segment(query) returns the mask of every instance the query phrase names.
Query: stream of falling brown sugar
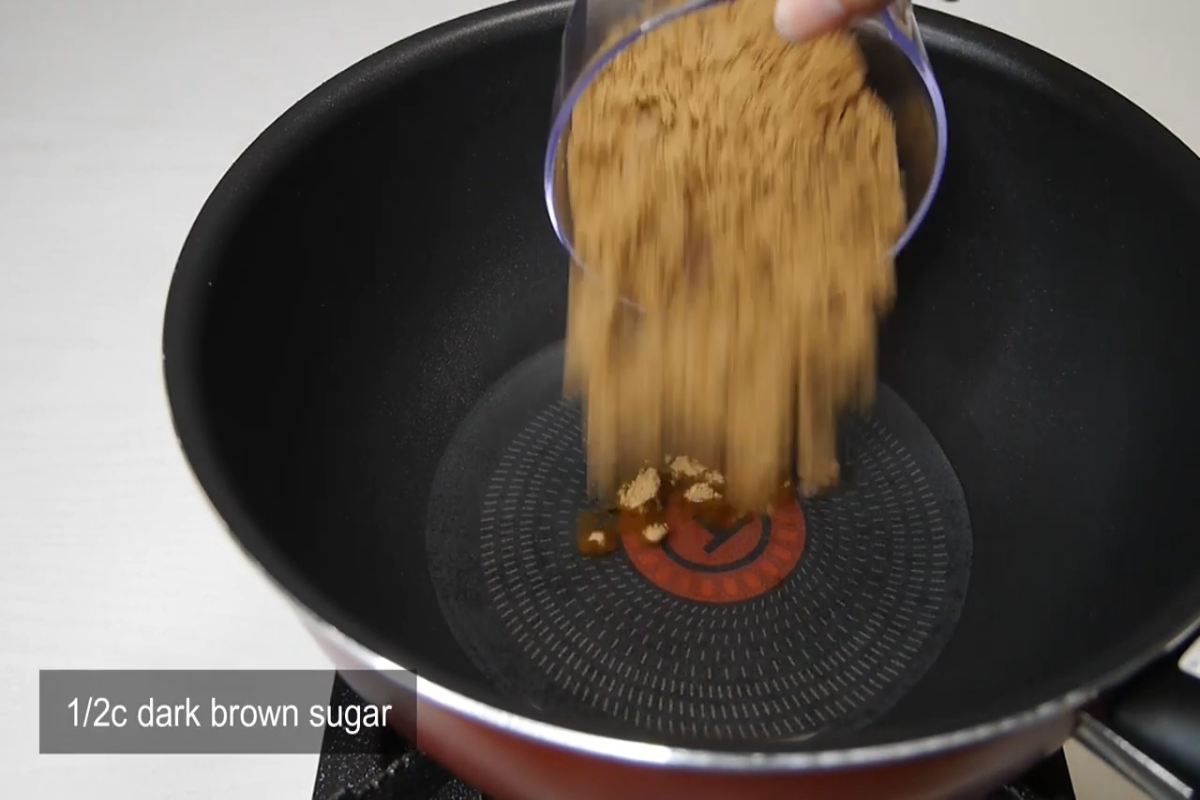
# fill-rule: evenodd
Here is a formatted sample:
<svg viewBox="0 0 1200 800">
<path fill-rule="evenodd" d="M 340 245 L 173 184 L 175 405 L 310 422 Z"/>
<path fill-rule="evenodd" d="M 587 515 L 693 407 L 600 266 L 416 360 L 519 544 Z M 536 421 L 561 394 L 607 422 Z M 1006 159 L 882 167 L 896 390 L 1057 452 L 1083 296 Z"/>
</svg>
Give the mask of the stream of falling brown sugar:
<svg viewBox="0 0 1200 800">
<path fill-rule="evenodd" d="M 794 458 L 803 491 L 812 494 L 837 482 L 836 427 L 840 416 L 873 400 L 878 322 L 895 297 L 891 250 L 906 222 L 892 116 L 865 84 L 865 62 L 852 35 L 838 34 L 798 46 L 779 38 L 772 21 L 774 0 L 740 0 L 682 17 L 637 41 L 597 77 L 574 110 L 567 160 L 576 250 L 588 270 L 571 270 L 565 391 L 583 398 L 590 480 L 603 497 L 646 462 L 661 464 L 665 454 L 687 454 L 725 473 L 728 500 L 739 509 L 762 509 L 776 493 Z"/>
</svg>

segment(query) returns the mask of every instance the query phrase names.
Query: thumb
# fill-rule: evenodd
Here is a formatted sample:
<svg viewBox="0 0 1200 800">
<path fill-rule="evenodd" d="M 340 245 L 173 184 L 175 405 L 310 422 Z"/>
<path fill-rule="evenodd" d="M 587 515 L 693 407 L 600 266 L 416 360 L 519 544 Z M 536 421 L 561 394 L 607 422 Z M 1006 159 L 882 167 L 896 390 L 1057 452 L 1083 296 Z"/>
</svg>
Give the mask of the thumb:
<svg viewBox="0 0 1200 800">
<path fill-rule="evenodd" d="M 858 16 L 879 11 L 887 5 L 887 0 L 777 0 L 775 19 L 776 25 L 782 35 L 794 41 L 798 41 L 832 31 L 845 25 Z"/>
</svg>

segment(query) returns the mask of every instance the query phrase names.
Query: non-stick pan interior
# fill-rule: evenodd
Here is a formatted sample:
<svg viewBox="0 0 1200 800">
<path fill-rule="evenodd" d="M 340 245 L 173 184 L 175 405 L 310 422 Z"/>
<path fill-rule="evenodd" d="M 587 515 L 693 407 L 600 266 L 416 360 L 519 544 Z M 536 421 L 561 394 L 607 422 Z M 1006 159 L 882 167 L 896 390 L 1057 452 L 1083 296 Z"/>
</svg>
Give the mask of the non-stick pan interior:
<svg viewBox="0 0 1200 800">
<path fill-rule="evenodd" d="M 322 87 L 259 140 L 212 196 L 184 250 L 169 304 L 165 343 L 167 380 L 180 437 L 204 486 L 244 547 L 297 599 L 367 646 L 430 679 L 519 714 L 633 738 L 739 747 L 824 747 L 935 734 L 1034 706 L 1156 650 L 1200 608 L 1200 538 L 1191 534 L 1200 436 L 1191 306 L 1200 295 L 1200 165 L 1188 150 L 1130 104 L 1075 71 L 1004 37 L 930 12 L 920 16 L 950 115 L 949 159 L 940 194 L 922 230 L 899 259 L 899 303 L 882 336 L 880 407 L 848 433 L 851 492 L 760 522 L 738 558 L 770 550 L 788 572 L 775 590 L 725 589 L 714 560 L 710 584 L 722 597 L 700 597 L 706 578 L 657 571 L 622 554 L 602 564 L 573 558 L 571 517 L 579 490 L 577 419 L 557 398 L 555 349 L 564 330 L 567 267 L 547 221 L 539 183 L 565 5 L 508 6 L 387 50 Z M 723 679 L 740 723 L 687 726 L 709 712 L 662 706 Z M 619 683 L 630 668 L 643 669 L 652 704 Z M 551 600 L 572 623 L 538 632 Z M 785 688 L 756 704 L 748 693 L 773 681 Z"/>
</svg>

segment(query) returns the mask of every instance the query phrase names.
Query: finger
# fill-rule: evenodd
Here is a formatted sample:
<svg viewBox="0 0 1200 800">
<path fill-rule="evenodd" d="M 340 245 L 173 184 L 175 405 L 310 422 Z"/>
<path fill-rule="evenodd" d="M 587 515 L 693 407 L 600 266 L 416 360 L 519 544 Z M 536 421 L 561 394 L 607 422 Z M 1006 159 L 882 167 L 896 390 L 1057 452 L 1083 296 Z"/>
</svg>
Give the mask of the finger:
<svg viewBox="0 0 1200 800">
<path fill-rule="evenodd" d="M 794 41 L 804 40 L 842 27 L 858 16 L 877 11 L 887 5 L 887 0 L 777 0 L 775 23 L 781 34 Z"/>
</svg>

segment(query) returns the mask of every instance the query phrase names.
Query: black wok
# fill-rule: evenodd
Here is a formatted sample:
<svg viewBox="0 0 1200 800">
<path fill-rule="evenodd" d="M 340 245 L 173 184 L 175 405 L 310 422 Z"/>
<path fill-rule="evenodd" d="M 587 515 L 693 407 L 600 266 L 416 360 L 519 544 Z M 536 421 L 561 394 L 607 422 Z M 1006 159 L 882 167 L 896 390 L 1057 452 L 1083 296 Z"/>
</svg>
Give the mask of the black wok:
<svg viewBox="0 0 1200 800">
<path fill-rule="evenodd" d="M 899 301 L 881 336 L 880 403 L 844 433 L 849 475 L 839 492 L 735 531 L 693 531 L 698 549 L 651 562 L 581 560 L 574 550 L 573 514 L 584 500 L 578 412 L 558 397 L 568 267 L 547 220 L 540 178 L 566 4 L 557 1 L 513 3 L 447 24 L 367 58 L 306 97 L 258 139 L 215 189 L 186 241 L 169 295 L 164 334 L 165 376 L 179 439 L 204 489 L 240 544 L 290 598 L 339 667 L 410 668 L 420 675 L 416 740 L 449 767 L 501 797 L 937 797 L 984 791 L 1056 747 L 1075 731 L 1128 770 L 1135 761 L 1114 728 L 1180 778 L 1200 777 L 1195 690 L 1169 661 L 1200 623 L 1200 538 L 1194 531 L 1200 392 L 1194 307 L 1200 291 L 1200 159 L 1140 110 L 1076 70 L 1012 39 L 929 11 L 919 14 L 950 115 L 949 155 L 941 190 L 921 230 L 899 257 Z M 382 678 L 355 687 L 375 699 L 403 688 Z M 1172 781 L 1143 763 L 1138 778 L 1164 792 Z M 777 589 L 754 588 L 771 569 L 787 573 Z"/>
</svg>

